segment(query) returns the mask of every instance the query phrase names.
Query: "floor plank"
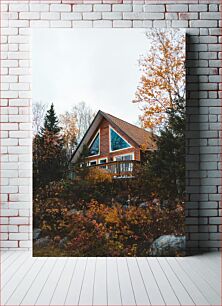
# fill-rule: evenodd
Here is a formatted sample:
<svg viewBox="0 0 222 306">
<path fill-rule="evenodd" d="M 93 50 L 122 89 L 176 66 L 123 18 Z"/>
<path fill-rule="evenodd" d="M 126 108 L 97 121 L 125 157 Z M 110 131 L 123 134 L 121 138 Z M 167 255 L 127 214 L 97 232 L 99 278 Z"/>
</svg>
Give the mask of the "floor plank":
<svg viewBox="0 0 222 306">
<path fill-rule="evenodd" d="M 83 281 L 86 268 L 87 260 L 87 258 L 77 258 L 77 262 L 72 276 L 65 301 L 64 305 L 78 305 L 79 299 Z"/>
<path fill-rule="evenodd" d="M 185 273 L 183 269 L 182 270 L 180 266 L 174 257 L 170 258 L 166 258 L 175 274 L 177 274 L 180 278 L 180 279 L 186 288 L 187 291 L 196 305 L 209 305 L 209 303 L 205 297 L 203 295 L 198 288 L 195 283 L 190 276 Z"/>
<path fill-rule="evenodd" d="M 174 288 L 174 291 L 181 305 L 195 305 L 194 300 L 193 302 L 192 298 L 186 290 L 182 283 L 174 272 L 169 264 L 166 260 L 165 258 L 157 258 L 157 260 L 168 281 L 171 285 L 172 288 Z"/>
<path fill-rule="evenodd" d="M 96 262 L 96 258 L 92 257 L 90 258 L 88 258 L 86 268 L 81 290 L 80 294 L 79 305 L 92 305 L 93 303 L 93 292 L 94 286 L 95 272 Z"/>
<path fill-rule="evenodd" d="M 147 260 L 145 259 L 147 258 L 137 258 L 138 267 L 139 267 L 144 283 L 146 287 L 149 298 L 151 305 L 165 305 L 165 302 L 163 298 L 162 294 L 151 270 Z"/>
<path fill-rule="evenodd" d="M 159 288 L 166 303 L 166 304 L 173 305 L 178 305 L 180 304 L 175 292 L 165 275 L 160 266 L 156 258 L 148 258 L 147 260 L 150 267 L 158 284 Z"/>
<path fill-rule="evenodd" d="M 76 265 L 77 259 L 75 258 L 68 258 L 63 272 L 59 281 L 57 285 L 57 287 L 53 295 L 50 305 L 64 305 L 69 288 Z"/>
<path fill-rule="evenodd" d="M 53 269 L 50 274 L 41 292 L 36 301 L 35 305 L 50 305 L 51 300 L 55 289 L 63 271 L 67 258 L 59 258 L 59 260 L 57 260 L 56 265 L 53 266 Z"/>
<path fill-rule="evenodd" d="M 103 258 L 98 258 L 96 259 L 95 276 L 94 286 L 93 299 L 93 305 L 106 305 L 108 304 L 107 299 L 107 262 L 105 257 L 101 257 Z"/>
<path fill-rule="evenodd" d="M 144 284 L 144 281 L 141 274 L 137 264 L 136 258 L 132 257 L 131 258 L 127 258 L 127 263 L 130 276 L 131 280 L 132 286 L 134 290 L 135 297 L 137 305 L 150 305 L 150 302 L 146 288 Z"/>
<path fill-rule="evenodd" d="M 107 293 L 108 305 L 122 305 L 121 298 L 120 290 L 120 286 L 118 277 L 117 264 L 117 258 L 113 257 L 109 257 L 108 259 L 107 257 Z"/>
<path fill-rule="evenodd" d="M 120 256 L 117 260 L 118 274 L 119 279 L 121 296 L 122 304 L 125 305 L 136 305 L 136 303 L 134 291 L 132 285 L 128 268 L 126 258 L 121 258 Z"/>
<path fill-rule="evenodd" d="M 30 286 L 35 279 L 38 274 L 44 266 L 46 262 L 46 260 L 39 260 L 35 261 L 28 273 L 24 275 L 24 277 L 12 293 L 6 303 L 6 305 L 20 305 L 24 296 L 28 290 L 29 290 Z"/>
<path fill-rule="evenodd" d="M 200 291 L 209 303 L 210 304 L 215 305 L 219 305 L 221 301 L 220 298 L 220 297 L 214 289 L 202 278 L 200 273 L 197 273 L 193 267 L 190 267 L 189 263 L 187 261 L 181 260 L 176 259 L 180 266 L 183 271 L 189 275 L 196 284 L 196 285 Z"/>
</svg>

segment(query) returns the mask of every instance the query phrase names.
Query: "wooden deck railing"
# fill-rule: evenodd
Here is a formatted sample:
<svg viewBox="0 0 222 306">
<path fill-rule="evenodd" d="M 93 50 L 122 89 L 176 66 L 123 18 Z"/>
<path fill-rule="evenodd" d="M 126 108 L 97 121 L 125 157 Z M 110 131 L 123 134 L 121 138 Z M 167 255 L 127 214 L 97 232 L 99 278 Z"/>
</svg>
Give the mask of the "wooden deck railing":
<svg viewBox="0 0 222 306">
<path fill-rule="evenodd" d="M 123 161 L 116 161 L 108 162 L 103 164 L 99 164 L 87 166 L 90 168 L 98 168 L 103 169 L 109 173 L 113 175 L 114 179 L 116 177 L 132 177 L 140 164 L 140 161 L 132 160 L 127 160 Z M 69 177 L 73 179 L 76 175 L 74 170 L 72 169 L 70 169 L 69 173 Z"/>
<path fill-rule="evenodd" d="M 91 167 L 99 168 L 107 170 L 107 172 L 108 172 L 118 177 L 123 176 L 132 176 L 134 171 L 136 170 L 136 166 L 140 164 L 140 162 L 135 160 L 126 160 L 124 161 L 114 161 L 102 164 L 98 164 L 90 166 Z"/>
</svg>

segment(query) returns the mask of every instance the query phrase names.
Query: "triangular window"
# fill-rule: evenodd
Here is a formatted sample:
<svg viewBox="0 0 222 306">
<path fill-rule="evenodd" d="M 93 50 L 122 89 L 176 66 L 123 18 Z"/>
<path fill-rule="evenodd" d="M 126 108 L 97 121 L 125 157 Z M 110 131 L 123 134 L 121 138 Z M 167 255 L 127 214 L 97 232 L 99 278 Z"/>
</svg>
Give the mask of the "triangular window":
<svg viewBox="0 0 222 306">
<path fill-rule="evenodd" d="M 100 134 L 98 133 L 89 147 L 89 156 L 98 155 L 100 151 L 100 136 L 99 136 Z"/>
<path fill-rule="evenodd" d="M 114 151 L 124 149 L 131 147 L 131 145 L 125 140 L 116 132 L 115 131 L 114 129 L 110 128 L 110 147 L 111 151 Z"/>
</svg>

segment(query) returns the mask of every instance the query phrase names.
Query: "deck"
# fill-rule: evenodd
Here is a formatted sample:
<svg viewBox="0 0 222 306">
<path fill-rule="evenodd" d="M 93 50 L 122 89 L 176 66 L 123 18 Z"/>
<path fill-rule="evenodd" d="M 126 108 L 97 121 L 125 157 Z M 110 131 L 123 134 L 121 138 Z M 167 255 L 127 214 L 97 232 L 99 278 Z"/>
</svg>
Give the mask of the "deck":
<svg viewBox="0 0 222 306">
<path fill-rule="evenodd" d="M 1 254 L 1 305 L 100 305 L 221 305 L 221 280 L 220 269 L 221 257 L 219 252 L 189 257 L 177 258 L 32 258 L 30 252 L 16 251 L 6 251 Z"/>
</svg>

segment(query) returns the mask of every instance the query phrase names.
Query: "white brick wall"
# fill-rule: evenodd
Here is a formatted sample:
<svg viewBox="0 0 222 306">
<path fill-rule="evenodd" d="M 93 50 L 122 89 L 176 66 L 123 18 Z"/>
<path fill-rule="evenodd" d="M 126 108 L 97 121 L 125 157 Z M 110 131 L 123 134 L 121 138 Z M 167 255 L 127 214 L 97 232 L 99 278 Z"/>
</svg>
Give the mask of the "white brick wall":
<svg viewBox="0 0 222 306">
<path fill-rule="evenodd" d="M 192 249 L 198 248 L 213 250 L 218 249 L 221 244 L 221 212 L 220 208 L 221 190 L 221 181 L 219 140 L 221 101 L 221 44 L 221 31 L 220 27 L 221 11 L 220 0 L 180 0 L 121 0 L 52 0 L 39 3 L 35 0 L 25 1 L 5 1 L 1 5 L 1 90 L 1 215 L 0 219 L 1 239 L 1 247 L 6 249 L 25 248 L 31 247 L 31 220 L 30 216 L 31 206 L 31 151 L 30 84 L 31 80 L 29 67 L 30 45 L 29 29 L 33 27 L 61 27 L 65 28 L 86 27 L 185 27 L 187 32 L 187 115 L 188 121 L 187 130 L 187 189 L 188 193 L 187 212 L 187 230 L 188 246 Z"/>
</svg>

